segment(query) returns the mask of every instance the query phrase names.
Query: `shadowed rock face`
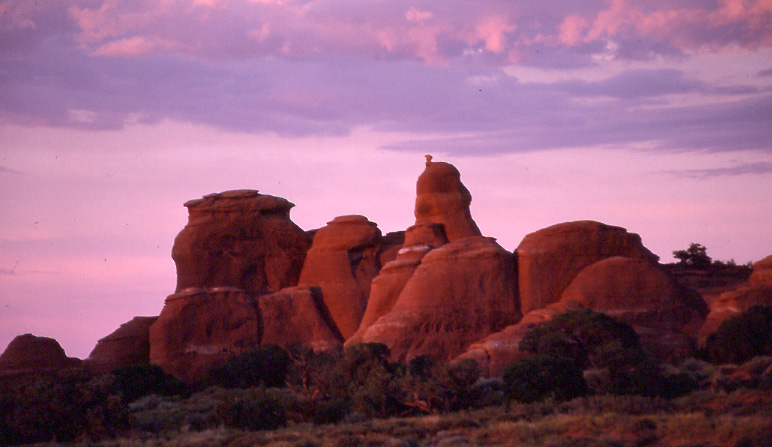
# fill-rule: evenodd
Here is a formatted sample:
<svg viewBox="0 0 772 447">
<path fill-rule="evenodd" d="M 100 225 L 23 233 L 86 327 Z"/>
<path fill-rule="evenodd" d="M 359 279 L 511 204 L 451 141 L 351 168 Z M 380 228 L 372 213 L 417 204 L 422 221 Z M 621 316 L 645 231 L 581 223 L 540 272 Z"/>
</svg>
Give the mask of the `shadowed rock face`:
<svg viewBox="0 0 772 447">
<path fill-rule="evenodd" d="M 312 246 L 308 253 L 300 276 L 299 285 L 316 286 L 321 290 L 323 302 L 332 317 L 337 330 L 346 338 L 354 334 L 358 328 L 365 310 L 370 292 L 370 285 L 380 269 L 379 257 L 381 234 L 376 225 L 363 216 L 354 215 L 337 217 L 315 233 Z"/>
<path fill-rule="evenodd" d="M 296 285 L 310 241 L 307 235 L 289 219 L 289 212 L 293 204 L 284 199 L 261 194 L 252 190 L 239 190 L 210 195 L 186 203 L 189 213 L 188 223 L 175 239 L 172 255 L 177 268 L 177 292 L 192 287 L 236 287 L 252 294 L 270 293 Z"/>
<path fill-rule="evenodd" d="M 223 287 L 211 289 L 191 288 L 169 296 L 159 317 L 150 327 L 149 333 L 150 347 L 150 362 L 160 366 L 166 371 L 187 382 L 195 382 L 201 380 L 209 368 L 224 361 L 229 357 L 254 349 L 260 345 L 260 321 L 258 306 L 253 298 L 240 289 Z"/>
<path fill-rule="evenodd" d="M 515 251 L 517 257 L 521 307 L 524 313 L 547 306 L 558 301 L 562 293 L 582 269 L 603 259 L 615 256 L 622 256 L 656 263 L 659 258 L 642 245 L 640 237 L 636 234 L 627 232 L 624 228 L 612 226 L 593 221 L 577 221 L 559 224 L 537 231 L 526 236 Z"/>
<path fill-rule="evenodd" d="M 589 309 L 606 314 L 632 326 L 642 326 L 659 330 L 695 335 L 703 323 L 708 312 L 707 305 L 698 294 L 677 284 L 671 276 L 647 260 L 622 257 L 616 256 L 599 261 L 587 267 L 580 272 L 562 294 L 561 301 L 574 301 Z"/>
<path fill-rule="evenodd" d="M 342 346 L 343 339 L 335 329 L 331 317 L 322 303 L 321 292 L 316 288 L 299 286 L 282 290 L 273 294 L 260 296 L 257 301 L 260 312 L 261 344 L 274 344 L 287 347 L 302 344 L 310 347 L 316 352 L 333 352 Z"/>
<path fill-rule="evenodd" d="M 491 239 L 478 236 L 460 239 L 428 252 L 406 283 L 392 309 L 366 329 L 362 335 L 362 342 L 379 342 L 388 345 L 391 349 L 393 359 L 403 361 L 425 353 L 439 360 L 451 360 L 466 349 L 470 344 L 519 320 L 520 314 L 516 296 L 516 276 L 513 256 L 502 248 Z"/>
<path fill-rule="evenodd" d="M 445 232 L 448 240 L 452 241 L 462 238 L 482 235 L 473 219 L 469 208 L 472 198 L 470 193 L 460 180 L 460 173 L 453 165 L 441 162 L 427 162 L 425 171 L 419 176 L 416 189 L 417 193 L 415 208 L 416 223 L 436 223 L 444 225 Z"/>
<path fill-rule="evenodd" d="M 124 366 L 136 364 L 148 364 L 150 347 L 149 338 L 149 328 L 156 321 L 158 317 L 135 317 L 128 322 L 123 324 L 111 334 L 99 340 L 96 346 L 84 362 L 89 370 L 95 373 L 105 373 Z"/>
<path fill-rule="evenodd" d="M 48 372 L 78 367 L 82 364 L 79 359 L 67 357 L 64 350 L 54 338 L 40 337 L 25 333 L 14 338 L 0 357 L 0 375 Z"/>
</svg>

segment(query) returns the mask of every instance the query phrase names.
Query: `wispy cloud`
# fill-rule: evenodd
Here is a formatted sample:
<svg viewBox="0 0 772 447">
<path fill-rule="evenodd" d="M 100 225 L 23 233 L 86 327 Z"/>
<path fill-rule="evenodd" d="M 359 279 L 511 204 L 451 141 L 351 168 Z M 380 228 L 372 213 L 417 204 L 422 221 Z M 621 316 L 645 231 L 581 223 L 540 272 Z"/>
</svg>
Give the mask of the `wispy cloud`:
<svg viewBox="0 0 772 447">
<path fill-rule="evenodd" d="M 22 172 L 20 171 L 9 168 L 5 166 L 0 165 L 0 173 L 7 173 L 18 174 Z"/>
<path fill-rule="evenodd" d="M 705 169 L 683 170 L 679 170 L 667 171 L 668 173 L 684 177 L 699 179 L 707 179 L 717 177 L 726 177 L 748 175 L 768 175 L 772 174 L 772 162 L 754 162 L 756 163 L 737 164 L 739 165 L 729 167 Z"/>
</svg>

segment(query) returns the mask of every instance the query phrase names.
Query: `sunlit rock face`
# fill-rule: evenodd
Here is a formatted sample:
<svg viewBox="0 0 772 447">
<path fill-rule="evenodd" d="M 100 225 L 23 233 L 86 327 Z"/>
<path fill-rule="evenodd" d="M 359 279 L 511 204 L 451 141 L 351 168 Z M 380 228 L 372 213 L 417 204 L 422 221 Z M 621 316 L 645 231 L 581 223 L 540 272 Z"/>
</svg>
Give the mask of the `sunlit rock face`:
<svg viewBox="0 0 772 447">
<path fill-rule="evenodd" d="M 239 190 L 207 195 L 202 198 L 185 203 L 189 213 L 188 223 L 175 239 L 172 255 L 177 268 L 177 292 L 192 287 L 235 287 L 254 295 L 274 292 L 297 284 L 305 256 L 310 244 L 310 237 L 289 219 L 289 211 L 294 205 L 285 199 L 261 194 L 252 190 Z"/>
<path fill-rule="evenodd" d="M 427 156 L 426 168 L 417 181 L 415 211 L 416 223 L 405 232 L 405 240 L 395 260 L 386 263 L 372 283 L 370 299 L 358 331 L 346 341 L 347 345 L 363 342 L 379 342 L 388 345 L 395 360 L 407 360 L 425 353 L 439 360 L 450 360 L 465 350 L 469 344 L 518 320 L 521 316 L 517 296 L 517 274 L 513 255 L 499 246 L 493 239 L 482 237 L 470 213 L 471 195 L 460 179 L 460 172 L 451 164 L 433 161 Z"/>
<path fill-rule="evenodd" d="M 460 172 L 450 163 L 428 161 L 424 172 L 419 176 L 416 187 L 417 194 L 415 206 L 416 224 L 429 223 L 435 223 L 444 225 L 446 237 L 450 241 L 472 236 L 480 236 L 481 232 L 472 218 L 470 208 L 472 197 L 470 193 L 460 180 Z"/>
<path fill-rule="evenodd" d="M 149 328 L 156 321 L 158 317 L 143 317 L 139 316 L 123 324 L 113 332 L 100 340 L 84 362 L 88 369 L 95 373 L 105 373 L 124 366 L 136 364 L 148 364 L 150 347 L 149 338 Z"/>
<path fill-rule="evenodd" d="M 367 304 L 372 280 L 376 277 L 380 268 L 381 233 L 376 225 L 363 216 L 352 215 L 337 217 L 315 233 L 312 246 L 308 252 L 299 280 L 299 285 L 315 286 L 321 289 L 322 299 L 330 313 L 338 331 L 346 338 L 354 334 L 359 326 Z"/>
<path fill-rule="evenodd" d="M 397 254 L 395 259 L 386 263 L 371 283 L 370 294 L 365 314 L 356 333 L 347 339 L 346 345 L 350 345 L 362 342 L 362 337 L 368 328 L 380 318 L 392 310 L 400 294 L 420 263 L 426 253 L 447 243 L 443 225 L 431 223 L 415 224 L 407 229 L 404 235 L 404 242 Z"/>
<path fill-rule="evenodd" d="M 14 337 L 0 357 L 0 376 L 9 375 L 47 373 L 81 367 L 81 360 L 67 357 L 64 350 L 54 338 L 41 337 L 30 334 L 25 334 Z"/>
<path fill-rule="evenodd" d="M 379 342 L 388 345 L 391 349 L 393 359 L 404 361 L 419 355 L 429 355 L 439 360 L 450 360 L 465 350 L 470 344 L 519 320 L 520 314 L 516 296 L 516 272 L 513 256 L 489 238 L 478 236 L 456 240 L 430 251 L 425 255 L 401 291 L 390 312 L 381 317 L 366 329 L 362 335 L 362 342 Z"/>
<path fill-rule="evenodd" d="M 642 245 L 640 237 L 636 234 L 627 232 L 624 228 L 612 226 L 593 221 L 577 221 L 559 224 L 537 231 L 526 236 L 516 250 L 518 269 L 520 303 L 524 313 L 547 306 L 560 300 L 562 293 L 574 279 L 584 268 L 601 260 L 615 256 L 622 256 L 656 263 L 659 258 Z"/>
<path fill-rule="evenodd" d="M 708 312 L 707 305 L 697 293 L 678 285 L 672 276 L 647 260 L 615 256 L 597 262 L 583 269 L 561 295 L 561 301 L 572 301 L 597 312 L 601 312 L 632 326 L 642 326 L 662 331 L 672 331 L 691 335 L 695 335 L 703 323 Z"/>
</svg>

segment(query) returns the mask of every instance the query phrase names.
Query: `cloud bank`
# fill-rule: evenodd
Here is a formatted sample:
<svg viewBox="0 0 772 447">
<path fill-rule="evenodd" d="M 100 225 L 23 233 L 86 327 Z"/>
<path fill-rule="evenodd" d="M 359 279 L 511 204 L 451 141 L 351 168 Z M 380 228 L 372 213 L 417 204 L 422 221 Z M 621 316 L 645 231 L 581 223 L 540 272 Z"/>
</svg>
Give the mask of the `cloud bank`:
<svg viewBox="0 0 772 447">
<path fill-rule="evenodd" d="M 500 153 L 583 146 L 635 144 L 670 150 L 770 150 L 772 97 L 769 57 L 772 53 L 772 4 L 765 0 L 665 1 L 509 2 L 420 1 L 266 0 L 75 0 L 67 2 L 35 2 L 12 0 L 0 4 L 0 110 L 4 123 L 101 130 L 172 120 L 249 133 L 270 133 L 287 137 L 349 135 L 356 127 L 424 135 L 417 141 L 396 141 L 389 149 L 420 150 L 429 145 L 450 153 Z M 702 79 L 699 67 L 687 68 L 683 63 L 703 54 L 726 62 L 750 53 L 757 60 L 724 79 Z M 613 64 L 617 68 L 591 80 L 575 73 Z M 527 79 L 518 72 L 526 68 L 541 74 Z"/>
</svg>

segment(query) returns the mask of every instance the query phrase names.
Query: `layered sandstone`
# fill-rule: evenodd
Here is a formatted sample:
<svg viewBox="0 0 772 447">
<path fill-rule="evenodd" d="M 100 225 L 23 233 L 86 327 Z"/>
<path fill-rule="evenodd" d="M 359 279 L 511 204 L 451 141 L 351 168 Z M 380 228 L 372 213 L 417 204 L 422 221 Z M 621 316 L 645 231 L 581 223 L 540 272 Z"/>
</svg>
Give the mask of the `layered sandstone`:
<svg viewBox="0 0 772 447">
<path fill-rule="evenodd" d="M 123 324 L 113 332 L 100 340 L 84 362 L 89 370 L 95 373 L 101 373 L 108 372 L 120 367 L 136 364 L 148 364 L 150 348 L 149 335 L 149 328 L 156 321 L 158 317 L 143 317 L 139 316 Z"/>
<path fill-rule="evenodd" d="M 356 333 L 365 310 L 370 292 L 370 285 L 380 269 L 379 255 L 380 251 L 381 233 L 376 225 L 363 216 L 353 215 L 337 217 L 315 233 L 312 246 L 308 252 L 299 280 L 299 285 L 314 286 L 320 288 L 323 301 L 330 313 L 337 329 L 345 339 Z"/>
<path fill-rule="evenodd" d="M 425 223 L 411 226 L 404 234 L 404 242 L 395 259 L 385 264 L 371 284 L 371 292 L 363 318 L 356 333 L 347 340 L 346 344 L 350 345 L 362 342 L 362 338 L 367 329 L 377 320 L 392 310 L 400 294 L 427 252 L 448 243 L 443 224 Z"/>
<path fill-rule="evenodd" d="M 560 300 L 561 294 L 581 270 L 594 263 L 613 256 L 622 256 L 656 263 L 659 258 L 642 245 L 640 236 L 621 228 L 593 221 L 577 221 L 558 224 L 532 233 L 525 237 L 516 250 L 521 308 L 524 313 L 547 306 Z"/>
<path fill-rule="evenodd" d="M 426 253 L 400 293 L 390 312 L 381 317 L 366 329 L 362 335 L 362 342 L 380 342 L 390 347 L 393 359 L 404 361 L 419 355 L 427 354 L 439 360 L 450 360 L 464 351 L 472 343 L 517 321 L 521 316 L 517 300 L 516 271 L 513 256 L 489 238 L 478 236 L 456 240 Z"/>
<path fill-rule="evenodd" d="M 175 239 L 172 254 L 177 270 L 177 292 L 193 287 L 236 287 L 252 294 L 270 293 L 296 285 L 310 241 L 306 233 L 294 224 L 289 217 L 290 210 L 294 205 L 285 199 L 261 194 L 253 190 L 238 190 L 209 195 L 185 203 L 189 213 L 188 223 Z"/>
</svg>

